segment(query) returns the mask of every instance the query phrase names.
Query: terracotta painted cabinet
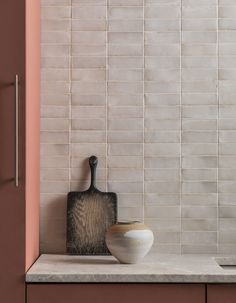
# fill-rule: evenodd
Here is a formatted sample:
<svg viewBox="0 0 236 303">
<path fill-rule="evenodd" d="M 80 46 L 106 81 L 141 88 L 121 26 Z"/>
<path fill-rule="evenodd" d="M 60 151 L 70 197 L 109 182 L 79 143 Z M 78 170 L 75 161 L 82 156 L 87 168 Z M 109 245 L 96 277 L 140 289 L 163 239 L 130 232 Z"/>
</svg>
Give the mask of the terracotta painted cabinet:
<svg viewBox="0 0 236 303">
<path fill-rule="evenodd" d="M 151 303 L 174 303 L 172 302 L 181 303 L 205 303 L 205 285 L 201 284 L 121 284 L 39 284 L 27 284 L 27 303 L 63 303 L 67 302 L 74 303 L 118 303 L 123 302 L 142 303 L 146 302 Z"/>
<path fill-rule="evenodd" d="M 217 284 L 215 285 L 208 285 L 207 288 L 207 302 L 210 303 L 236 303 L 236 284 Z"/>
<path fill-rule="evenodd" d="M 40 43 L 40 0 L 0 0 L 0 37 L 1 41 L 0 50 L 0 238 L 1 242 L 0 257 L 0 303 L 25 303 L 25 292 L 24 273 L 38 256 L 38 211 L 39 189 L 39 111 Z"/>
</svg>

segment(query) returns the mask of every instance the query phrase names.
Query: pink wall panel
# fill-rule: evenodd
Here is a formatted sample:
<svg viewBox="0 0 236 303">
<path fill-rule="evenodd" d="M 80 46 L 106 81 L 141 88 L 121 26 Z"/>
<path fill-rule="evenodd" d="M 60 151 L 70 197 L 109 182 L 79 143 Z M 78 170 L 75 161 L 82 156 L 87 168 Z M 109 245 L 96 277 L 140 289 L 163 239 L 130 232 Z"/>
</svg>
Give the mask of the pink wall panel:
<svg viewBox="0 0 236 303">
<path fill-rule="evenodd" d="M 26 270 L 29 268 L 38 256 L 39 252 L 39 185 L 40 167 L 39 163 L 40 141 L 40 119 L 39 121 L 40 113 L 40 0 L 26 0 Z"/>
</svg>

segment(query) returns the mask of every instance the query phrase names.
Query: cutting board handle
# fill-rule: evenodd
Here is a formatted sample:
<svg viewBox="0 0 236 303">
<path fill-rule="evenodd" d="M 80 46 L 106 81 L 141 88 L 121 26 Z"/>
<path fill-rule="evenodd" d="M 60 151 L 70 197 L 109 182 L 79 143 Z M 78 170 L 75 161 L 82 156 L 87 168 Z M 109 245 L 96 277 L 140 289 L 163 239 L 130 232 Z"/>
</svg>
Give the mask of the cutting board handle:
<svg viewBox="0 0 236 303">
<path fill-rule="evenodd" d="M 91 184 L 89 190 L 92 191 L 90 190 L 95 190 L 96 188 L 96 170 L 98 162 L 98 160 L 96 156 L 92 156 L 89 158 L 89 162 L 91 173 Z"/>
</svg>

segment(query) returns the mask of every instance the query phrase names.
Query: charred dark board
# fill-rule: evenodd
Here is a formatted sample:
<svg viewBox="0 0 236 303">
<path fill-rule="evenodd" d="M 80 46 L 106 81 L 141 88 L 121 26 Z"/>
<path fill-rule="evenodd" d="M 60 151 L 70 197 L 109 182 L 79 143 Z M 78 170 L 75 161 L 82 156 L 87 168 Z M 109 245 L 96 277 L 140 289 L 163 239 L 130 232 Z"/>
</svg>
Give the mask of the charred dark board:
<svg viewBox="0 0 236 303">
<path fill-rule="evenodd" d="M 97 158 L 93 156 L 89 160 L 91 171 L 91 185 L 89 189 L 83 192 L 71 192 L 68 194 L 67 211 L 67 251 L 69 254 L 90 255 L 105 255 L 110 254 L 105 243 L 105 233 L 110 226 L 116 223 L 117 219 L 117 197 L 115 193 L 107 193 L 99 191 L 95 186 L 95 175 L 97 163 Z"/>
</svg>

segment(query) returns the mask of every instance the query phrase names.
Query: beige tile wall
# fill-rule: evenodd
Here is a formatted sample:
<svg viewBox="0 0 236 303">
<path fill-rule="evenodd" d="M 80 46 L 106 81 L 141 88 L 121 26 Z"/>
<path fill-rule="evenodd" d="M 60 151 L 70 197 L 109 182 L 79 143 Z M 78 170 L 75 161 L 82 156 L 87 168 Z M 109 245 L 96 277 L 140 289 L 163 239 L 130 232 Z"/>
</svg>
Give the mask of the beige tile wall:
<svg viewBox="0 0 236 303">
<path fill-rule="evenodd" d="M 144 220 L 154 231 L 156 239 L 153 250 L 162 253 L 236 253 L 236 5 L 235 0 L 42 0 L 42 87 L 41 128 L 41 252 L 65 252 L 66 222 L 66 193 L 71 190 L 83 190 L 88 186 L 89 178 L 87 158 L 94 153 L 99 159 L 97 186 L 102 190 L 116 191 L 119 195 L 119 220 Z"/>
</svg>

